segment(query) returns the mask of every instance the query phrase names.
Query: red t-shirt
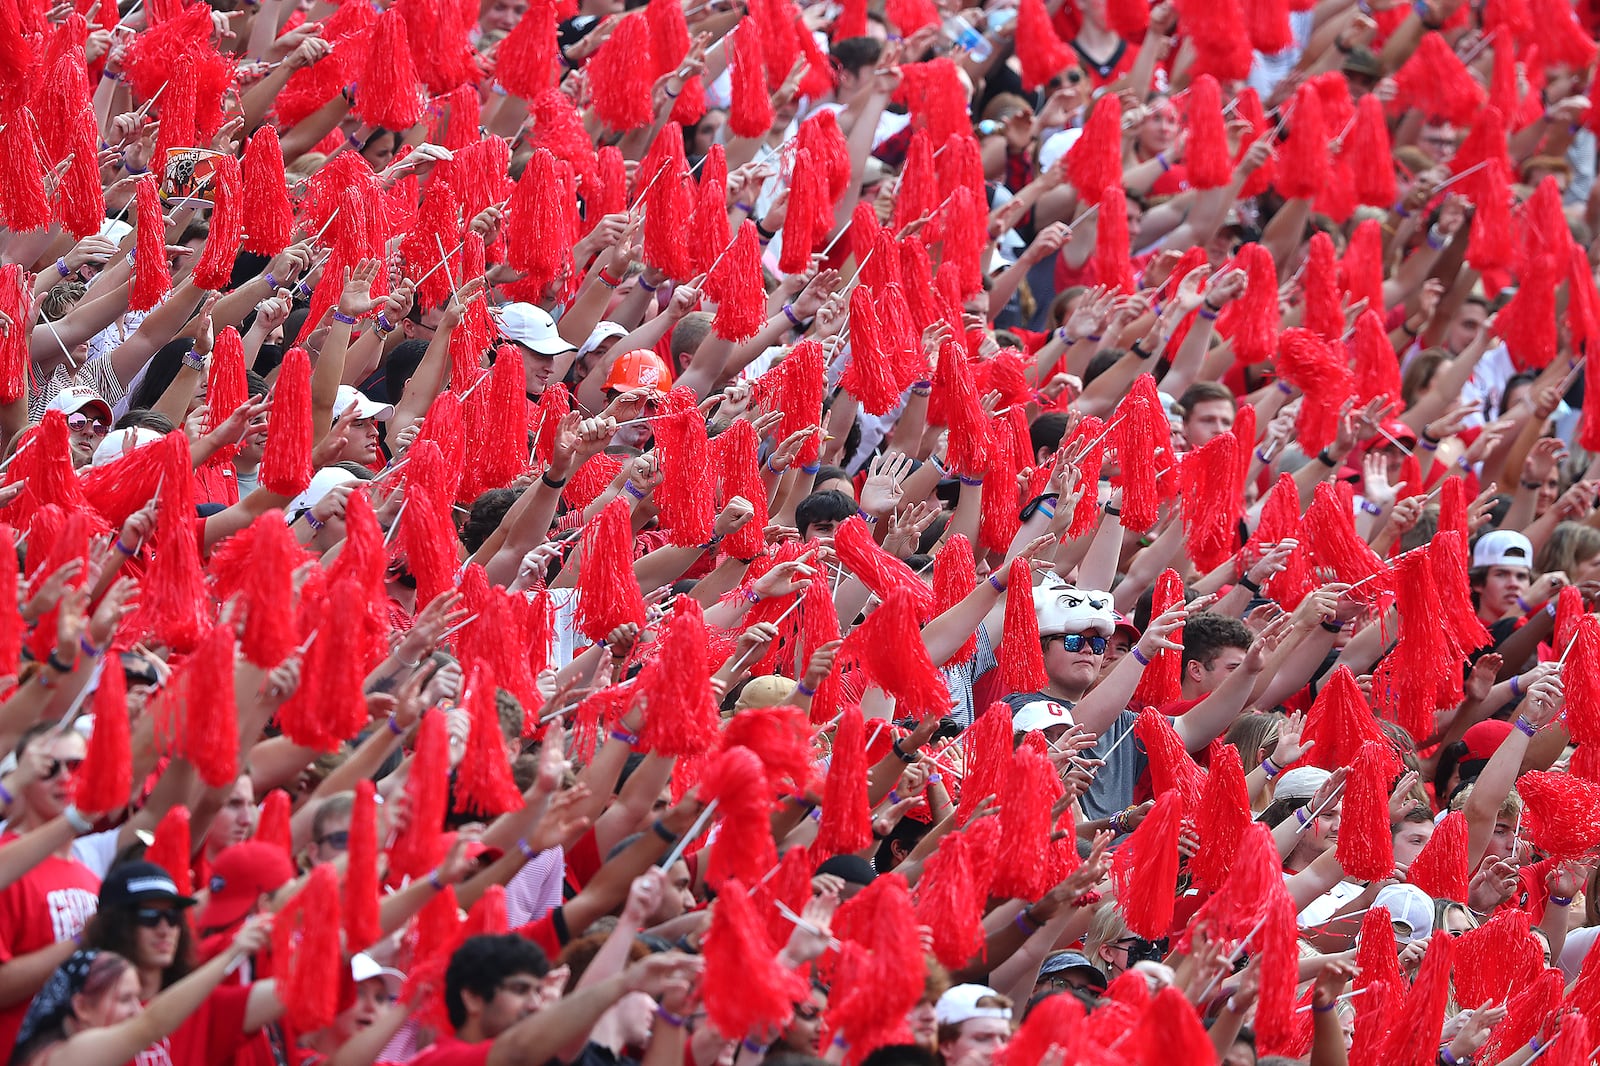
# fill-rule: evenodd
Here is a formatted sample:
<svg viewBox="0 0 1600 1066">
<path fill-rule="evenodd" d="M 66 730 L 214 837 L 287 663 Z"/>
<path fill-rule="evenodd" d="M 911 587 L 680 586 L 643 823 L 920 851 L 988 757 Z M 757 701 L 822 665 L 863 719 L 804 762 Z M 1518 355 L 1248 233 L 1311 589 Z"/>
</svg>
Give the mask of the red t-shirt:
<svg viewBox="0 0 1600 1066">
<path fill-rule="evenodd" d="M 234 1052 L 224 1060 L 232 1066 L 278 1066 L 269 1026 L 258 1029 L 242 1039 Z M 271 952 L 267 949 L 250 958 L 247 966 L 239 966 L 223 978 L 220 988 L 247 988 L 255 981 L 271 978 L 273 973 Z M 215 933 L 201 940 L 199 950 L 201 961 L 208 961 L 231 946 L 238 929 L 237 925 L 226 931 Z M 298 1033 L 290 1029 L 285 1020 L 281 1019 L 276 1023 L 282 1047 L 293 1049 L 298 1043 Z"/>
<path fill-rule="evenodd" d="M 485 1066 L 493 1041 L 473 1043 L 464 1042 L 452 1036 L 445 1036 L 410 1060 L 409 1066 Z"/>
<path fill-rule="evenodd" d="M 232 1056 L 249 1037 L 243 1030 L 250 991 L 249 987 L 219 987 L 170 1035 L 141 1052 L 128 1066 L 218 1066 Z"/>
<path fill-rule="evenodd" d="M 89 868 L 75 859 L 50 856 L 0 893 L 0 965 L 77 936 L 96 910 L 100 881 Z M 31 998 L 0 1012 L 0 1048 L 12 1048 Z M 8 832 L 0 836 L 0 848 L 16 839 L 17 834 Z"/>
<path fill-rule="evenodd" d="M 215 465 L 205 464 L 194 472 L 195 489 L 194 494 L 196 504 L 214 503 L 227 507 L 239 502 L 239 489 L 236 469 L 231 461 Z"/>
</svg>

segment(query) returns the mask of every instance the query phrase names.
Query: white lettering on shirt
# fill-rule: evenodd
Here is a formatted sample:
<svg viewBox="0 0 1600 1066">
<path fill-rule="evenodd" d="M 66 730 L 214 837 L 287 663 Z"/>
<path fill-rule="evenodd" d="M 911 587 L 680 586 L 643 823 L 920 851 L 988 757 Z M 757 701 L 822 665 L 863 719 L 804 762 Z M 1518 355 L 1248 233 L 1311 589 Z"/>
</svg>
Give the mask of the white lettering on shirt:
<svg viewBox="0 0 1600 1066">
<path fill-rule="evenodd" d="M 59 942 L 70 939 L 82 931 L 88 920 L 95 914 L 97 907 L 97 895 L 76 887 L 48 891 L 46 895 L 46 902 L 52 926 L 54 941 Z"/>
</svg>

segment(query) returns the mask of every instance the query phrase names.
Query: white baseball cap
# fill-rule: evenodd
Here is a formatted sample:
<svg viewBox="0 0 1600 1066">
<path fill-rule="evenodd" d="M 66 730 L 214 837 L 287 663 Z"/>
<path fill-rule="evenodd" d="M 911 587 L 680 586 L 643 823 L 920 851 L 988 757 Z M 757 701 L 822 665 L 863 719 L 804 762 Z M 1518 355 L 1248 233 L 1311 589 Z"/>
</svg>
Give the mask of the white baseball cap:
<svg viewBox="0 0 1600 1066">
<path fill-rule="evenodd" d="M 355 984 L 381 977 L 390 995 L 397 995 L 403 986 L 405 974 L 398 970 L 380 965 L 375 959 L 365 953 L 359 952 L 351 956 L 350 962 L 352 979 Z"/>
<path fill-rule="evenodd" d="M 1433 932 L 1434 901 L 1421 889 L 1413 884 L 1389 884 L 1381 889 L 1374 900 L 1372 906 L 1387 908 L 1394 924 L 1406 927 L 1410 933 L 1396 933 L 1402 943 L 1409 943 L 1426 938 Z"/>
<path fill-rule="evenodd" d="M 629 330 L 614 321 L 604 320 L 596 324 L 590 335 L 577 350 L 578 357 L 581 358 L 593 351 L 608 340 L 620 338 L 627 335 Z"/>
<path fill-rule="evenodd" d="M 338 387 L 332 411 L 335 420 L 343 416 L 353 403 L 357 407 L 357 418 L 385 421 L 392 417 L 395 411 L 393 405 L 380 403 L 371 399 L 351 385 L 343 384 Z"/>
<path fill-rule="evenodd" d="M 987 986 L 976 984 L 961 984 L 950 988 L 940 996 L 935 1006 L 937 1023 L 942 1026 L 957 1025 L 969 1020 L 980 1018 L 1010 1019 L 1012 1014 L 1010 1008 L 996 1007 L 981 1007 L 977 1005 L 979 1000 L 985 997 L 1002 998 L 1000 993 Z"/>
<path fill-rule="evenodd" d="M 110 404 L 92 387 L 85 385 L 70 385 L 60 391 L 46 406 L 47 411 L 58 411 L 67 415 L 79 412 L 88 407 L 95 407 L 106 421 L 110 422 L 113 416 Z"/>
<path fill-rule="evenodd" d="M 117 461 L 138 448 L 161 441 L 164 435 L 157 431 L 142 427 L 131 427 L 120 430 L 114 430 L 98 443 L 91 459 L 90 467 L 101 467 Z"/>
<path fill-rule="evenodd" d="M 1015 713 L 1013 720 L 1014 732 L 1023 733 L 1040 731 L 1057 726 L 1070 726 L 1075 722 L 1069 710 L 1059 702 L 1048 700 L 1036 700 L 1027 704 Z"/>
<path fill-rule="evenodd" d="M 292 500 L 286 512 L 291 518 L 313 507 L 332 489 L 349 482 L 359 480 L 355 474 L 339 466 L 328 466 L 317 471 L 307 488 Z"/>
<path fill-rule="evenodd" d="M 511 303 L 496 309 L 494 313 L 501 336 L 541 355 L 554 356 L 573 351 L 575 347 L 559 335 L 554 320 L 544 309 L 530 303 Z"/>
<path fill-rule="evenodd" d="M 1500 566 L 1516 566 L 1532 568 L 1534 553 L 1531 541 L 1523 534 L 1514 530 L 1493 530 L 1480 537 L 1474 545 L 1472 555 L 1472 568 Z"/>
</svg>

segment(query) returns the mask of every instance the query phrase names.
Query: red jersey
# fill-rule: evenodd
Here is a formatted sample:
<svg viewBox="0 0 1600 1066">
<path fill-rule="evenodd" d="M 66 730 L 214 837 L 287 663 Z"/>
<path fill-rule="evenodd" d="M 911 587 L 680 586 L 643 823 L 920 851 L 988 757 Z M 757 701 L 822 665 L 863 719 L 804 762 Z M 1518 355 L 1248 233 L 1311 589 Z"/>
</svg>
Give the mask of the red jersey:
<svg viewBox="0 0 1600 1066">
<path fill-rule="evenodd" d="M 142 1051 L 128 1066 L 218 1066 L 229 1059 L 250 1036 L 243 1031 L 250 991 L 249 987 L 219 987 L 170 1035 Z"/>
<path fill-rule="evenodd" d="M 96 910 L 100 880 L 87 866 L 73 858 L 50 856 L 0 893 L 0 965 L 77 936 Z M 0 1013 L 0 1047 L 12 1047 L 32 996 Z M 17 834 L 8 832 L 0 836 L 0 848 L 16 839 Z"/>
<path fill-rule="evenodd" d="M 409 1066 L 485 1066 L 493 1041 L 473 1043 L 462 1041 L 453 1036 L 445 1036 L 410 1060 Z"/>
</svg>

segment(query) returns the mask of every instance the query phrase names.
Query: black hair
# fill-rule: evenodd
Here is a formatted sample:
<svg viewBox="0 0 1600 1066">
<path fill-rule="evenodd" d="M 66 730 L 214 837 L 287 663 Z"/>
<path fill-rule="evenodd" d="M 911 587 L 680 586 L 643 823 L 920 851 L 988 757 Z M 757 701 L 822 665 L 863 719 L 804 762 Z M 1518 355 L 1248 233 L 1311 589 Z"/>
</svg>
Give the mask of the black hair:
<svg viewBox="0 0 1600 1066">
<path fill-rule="evenodd" d="M 820 467 L 813 480 L 813 484 L 819 484 L 836 479 L 848 482 L 852 480 L 848 471 L 841 467 L 833 465 L 825 465 Z"/>
<path fill-rule="evenodd" d="M 940 1066 L 941 1060 L 937 1054 L 918 1044 L 892 1044 L 878 1047 L 862 1060 L 861 1066 Z"/>
<path fill-rule="evenodd" d="M 1069 417 L 1065 412 L 1051 411 L 1039 415 L 1030 425 L 1030 444 L 1036 457 L 1042 451 L 1054 452 L 1060 448 L 1069 422 Z"/>
<path fill-rule="evenodd" d="M 857 503 L 838 489 L 811 493 L 796 506 L 795 516 L 799 535 L 803 540 L 810 526 L 823 522 L 842 523 L 858 511 Z"/>
<path fill-rule="evenodd" d="M 137 939 L 139 927 L 135 917 L 140 904 L 102 904 L 86 924 L 82 934 L 84 947 L 113 952 L 138 965 Z M 187 916 L 180 910 L 181 919 L 178 925 L 178 940 L 173 960 L 161 973 L 161 988 L 166 989 L 189 974 L 196 964 L 195 939 Z"/>
<path fill-rule="evenodd" d="M 521 974 L 542 978 L 549 972 L 549 961 L 542 949 L 526 938 L 513 934 L 476 936 L 467 939 L 452 955 L 445 976 L 445 1004 L 451 1025 L 458 1029 L 466 1023 L 467 1015 L 462 993 L 469 990 L 484 1001 L 492 1000 L 499 987 L 507 978 Z"/>
<path fill-rule="evenodd" d="M 1125 349 L 1110 347 L 1099 349 L 1090 360 L 1084 371 L 1082 380 L 1086 386 L 1108 370 L 1127 354 Z"/>
<path fill-rule="evenodd" d="M 468 516 L 460 529 L 460 538 L 469 552 L 474 553 L 482 546 L 502 523 L 506 514 L 522 494 L 522 490 L 506 488 L 488 490 L 476 498 L 471 505 Z"/>
<path fill-rule="evenodd" d="M 191 338 L 180 337 L 162 346 L 146 365 L 143 376 L 128 398 L 128 408 L 153 408 L 173 381 L 182 365 L 182 357 L 194 349 L 194 342 Z"/>
<path fill-rule="evenodd" d="M 883 42 L 872 36 L 860 36 L 841 40 L 833 43 L 830 48 L 830 59 L 841 72 L 858 74 L 863 70 L 876 64 L 882 53 Z"/>
<path fill-rule="evenodd" d="M 891 846 L 896 843 L 900 844 L 902 851 L 908 854 L 924 838 L 931 829 L 931 825 L 909 817 L 902 817 L 886 837 L 882 837 L 873 859 L 874 869 L 880 873 L 885 873 L 893 869 L 896 863 Z"/>
<path fill-rule="evenodd" d="M 1184 627 L 1182 665 L 1185 670 L 1190 662 L 1197 662 L 1208 668 L 1222 650 L 1232 648 L 1247 650 L 1251 647 L 1252 636 L 1247 626 L 1238 618 L 1211 612 L 1201 612 L 1186 619 Z"/>
<path fill-rule="evenodd" d="M 396 403 L 402 398 L 405 385 L 416 372 L 428 348 L 429 341 L 418 337 L 400 342 L 388 355 L 384 368 L 386 393 L 390 403 Z"/>
<path fill-rule="evenodd" d="M 168 416 L 144 407 L 133 407 L 128 410 L 115 422 L 114 429 L 121 430 L 132 428 L 143 428 L 166 434 L 177 428 Z"/>
</svg>

